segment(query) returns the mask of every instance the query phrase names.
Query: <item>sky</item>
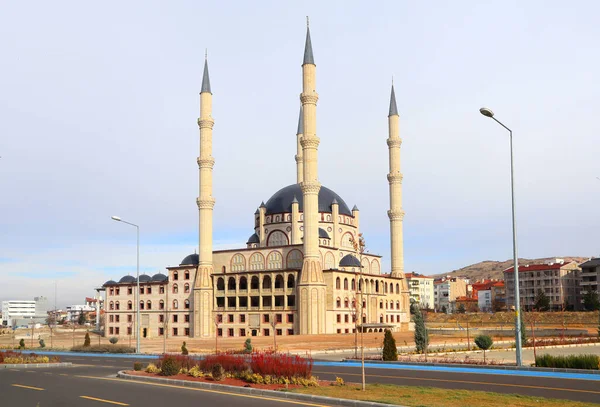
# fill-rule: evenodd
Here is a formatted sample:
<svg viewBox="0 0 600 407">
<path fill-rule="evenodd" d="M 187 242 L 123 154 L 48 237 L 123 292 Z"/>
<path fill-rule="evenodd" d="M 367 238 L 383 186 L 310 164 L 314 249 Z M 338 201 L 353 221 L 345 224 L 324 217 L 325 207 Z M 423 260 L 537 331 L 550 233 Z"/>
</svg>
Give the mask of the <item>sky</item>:
<svg viewBox="0 0 600 407">
<path fill-rule="evenodd" d="M 350 206 L 357 204 L 368 251 L 383 255 L 383 272 L 389 271 L 389 254 L 387 117 L 392 76 L 397 96 L 402 144 L 405 270 L 429 274 L 444 273 L 482 260 L 504 260 L 512 258 L 509 132 L 477 111 L 487 105 L 514 132 L 515 188 L 519 256 L 524 257 L 599 256 L 600 204 L 600 121 L 595 117 L 600 108 L 600 54 L 598 50 L 600 3 L 592 1 L 454 1 L 410 2 L 404 1 L 200 2 L 194 1 L 0 2 L 0 301 L 46 295 L 52 303 L 56 281 L 59 306 L 79 304 L 105 281 L 136 273 L 135 228 L 109 219 L 114 214 L 140 226 L 140 271 L 153 274 L 178 263 L 197 248 L 198 212 L 195 200 L 198 193 L 199 93 L 206 48 L 213 96 L 214 198 L 214 249 L 242 247 L 253 232 L 253 212 L 280 188 L 295 182 L 295 146 L 306 16 L 310 16 L 311 35 L 317 71 L 319 158 L 319 182 L 339 193 Z"/>
</svg>

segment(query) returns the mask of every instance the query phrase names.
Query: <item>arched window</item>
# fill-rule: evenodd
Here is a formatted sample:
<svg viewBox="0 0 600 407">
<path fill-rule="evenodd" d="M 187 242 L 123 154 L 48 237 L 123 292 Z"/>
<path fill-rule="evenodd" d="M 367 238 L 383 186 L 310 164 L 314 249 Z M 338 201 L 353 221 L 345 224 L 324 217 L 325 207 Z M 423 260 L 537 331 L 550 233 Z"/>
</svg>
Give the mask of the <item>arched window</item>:
<svg viewBox="0 0 600 407">
<path fill-rule="evenodd" d="M 362 291 L 363 287 L 363 279 L 361 279 L 359 280 L 358 289 L 360 291 Z"/>
<path fill-rule="evenodd" d="M 217 290 L 223 291 L 225 289 L 225 285 L 224 280 L 223 278 L 218 278 L 217 281 Z"/>
<path fill-rule="evenodd" d="M 132 301 L 128 301 L 127 308 L 128 310 L 132 310 L 133 309 L 132 306 Z"/>
<path fill-rule="evenodd" d="M 239 289 L 242 290 L 246 290 L 248 289 L 248 285 L 247 278 L 244 276 L 243 275 L 240 279 L 239 285 Z"/>
<path fill-rule="evenodd" d="M 382 322 L 384 321 L 383 314 L 380 314 L 380 323 L 384 323 Z"/>
<path fill-rule="evenodd" d="M 190 291 L 190 286 L 187 282 L 184 286 L 184 293 L 189 293 Z"/>
<path fill-rule="evenodd" d="M 374 274 L 380 274 L 380 265 L 378 260 L 373 260 L 372 264 L 371 265 L 371 273 Z"/>
<path fill-rule="evenodd" d="M 397 282 L 396 287 L 396 294 L 399 294 L 400 292 L 399 288 L 399 284 Z"/>
<path fill-rule="evenodd" d="M 231 277 L 228 280 L 227 289 L 230 291 L 235 291 L 236 289 L 236 283 L 235 278 Z"/>
<path fill-rule="evenodd" d="M 384 293 L 388 293 L 388 284 L 384 282 L 383 284 L 384 288 Z"/>
<path fill-rule="evenodd" d="M 190 278 L 190 273 L 187 269 L 184 274 L 184 276 L 185 280 L 189 280 Z"/>
<path fill-rule="evenodd" d="M 120 309 L 120 305 L 119 301 L 116 301 L 115 304 L 115 309 L 118 310 Z"/>
<path fill-rule="evenodd" d="M 392 301 L 390 301 L 389 305 L 391 310 L 395 309 L 394 308 L 394 302 Z"/>
<path fill-rule="evenodd" d="M 399 310 L 400 310 L 400 305 L 399 301 L 396 301 L 396 309 Z"/>
<path fill-rule="evenodd" d="M 291 250 L 287 256 L 287 268 L 292 269 L 300 269 L 302 268 L 303 258 L 302 253 L 298 250 Z"/>
<path fill-rule="evenodd" d="M 173 280 L 178 280 L 178 271 L 174 271 L 173 274 Z"/>
<path fill-rule="evenodd" d="M 354 290 L 352 291 L 356 290 L 356 284 L 355 279 L 352 279 L 351 282 L 351 290 Z"/>
<path fill-rule="evenodd" d="M 379 306 L 380 309 L 383 309 L 383 301 L 380 301 Z"/>
<path fill-rule="evenodd" d="M 222 272 L 225 273 L 226 273 L 226 266 L 222 266 Z"/>
<path fill-rule="evenodd" d="M 172 288 L 172 290 L 173 294 L 177 294 L 178 292 L 178 285 L 176 284 L 174 284 Z"/>
<path fill-rule="evenodd" d="M 152 308 L 152 304 L 150 300 L 148 300 L 146 305 L 146 309 L 151 310 Z"/>
<path fill-rule="evenodd" d="M 164 302 L 165 301 L 161 300 L 159 302 L 159 308 L 160 310 L 164 310 Z"/>
<path fill-rule="evenodd" d="M 110 310 L 114 310 L 114 303 L 112 300 L 109 304 L 109 308 Z"/>
<path fill-rule="evenodd" d="M 142 299 L 139 303 L 139 308 L 140 310 L 144 310 L 144 305 L 145 305 L 143 300 Z"/>
<path fill-rule="evenodd" d="M 259 279 L 257 276 L 253 276 L 251 279 L 251 289 L 254 290 L 258 290 L 259 288 Z"/>
<path fill-rule="evenodd" d="M 178 309 L 178 302 L 176 298 L 174 301 L 173 299 L 173 309 Z"/>
<path fill-rule="evenodd" d="M 341 287 L 341 282 L 340 277 L 337 277 L 336 280 L 336 289 L 340 289 Z"/>
<path fill-rule="evenodd" d="M 250 258 L 250 270 L 265 270 L 264 257 L 261 253 L 254 253 Z"/>
<path fill-rule="evenodd" d="M 184 308 L 186 309 L 190 309 L 190 302 L 187 298 L 184 302 Z"/>
<path fill-rule="evenodd" d="M 387 300 L 385 303 L 385 308 L 388 309 L 389 305 Z"/>
<path fill-rule="evenodd" d="M 326 270 L 335 269 L 336 267 L 335 263 L 335 259 L 334 255 L 330 252 L 328 252 L 325 254 L 325 258 L 324 263 L 325 263 L 324 268 Z"/>
<path fill-rule="evenodd" d="M 348 280 L 346 277 L 344 280 L 344 290 L 348 290 L 349 288 L 348 284 Z"/>
<path fill-rule="evenodd" d="M 288 245 L 288 240 L 287 235 L 283 232 L 278 230 L 274 230 L 268 237 L 267 242 L 267 246 L 283 246 Z"/>
<path fill-rule="evenodd" d="M 368 274 L 370 274 L 372 270 L 368 259 L 367 258 L 363 258 L 362 263 L 361 263 L 363 267 L 363 273 Z"/>
<path fill-rule="evenodd" d="M 277 275 L 275 279 L 275 289 L 283 289 L 284 287 L 284 280 L 282 275 Z"/>
<path fill-rule="evenodd" d="M 282 257 L 281 253 L 277 252 L 272 252 L 268 255 L 267 262 L 267 269 L 270 270 L 277 269 L 281 269 L 282 267 Z"/>
<path fill-rule="evenodd" d="M 272 289 L 271 288 L 272 282 L 271 277 L 267 275 L 268 276 L 264 276 L 263 281 L 262 288 L 268 290 Z"/>
<path fill-rule="evenodd" d="M 350 299 L 346 298 L 344 300 L 344 306 L 345 308 L 349 308 L 349 300 Z"/>
<path fill-rule="evenodd" d="M 353 244 L 352 241 L 352 237 L 351 233 L 347 232 L 342 237 L 341 242 L 341 246 L 349 249 L 354 250 Z"/>
<path fill-rule="evenodd" d="M 379 293 L 379 281 L 375 281 L 375 292 L 378 293 Z"/>
<path fill-rule="evenodd" d="M 337 308 L 341 308 L 341 299 L 338 297 L 336 300 L 336 306 Z"/>
<path fill-rule="evenodd" d="M 294 276 L 290 274 L 287 279 L 287 288 L 294 288 L 295 286 L 295 280 Z"/>
<path fill-rule="evenodd" d="M 390 293 L 393 294 L 394 292 L 394 290 L 393 283 L 390 283 L 389 286 Z"/>
<path fill-rule="evenodd" d="M 234 272 L 245 271 L 245 260 L 244 256 L 240 254 L 235 254 L 232 259 L 231 270 Z"/>
</svg>

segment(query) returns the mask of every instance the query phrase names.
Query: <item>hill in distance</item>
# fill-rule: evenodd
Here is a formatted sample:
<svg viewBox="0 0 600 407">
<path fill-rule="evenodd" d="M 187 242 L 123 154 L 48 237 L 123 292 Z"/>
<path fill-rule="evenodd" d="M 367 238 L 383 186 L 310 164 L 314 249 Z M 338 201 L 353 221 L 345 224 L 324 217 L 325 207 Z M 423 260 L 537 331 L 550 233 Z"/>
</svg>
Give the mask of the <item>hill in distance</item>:
<svg viewBox="0 0 600 407">
<path fill-rule="evenodd" d="M 505 261 L 493 261 L 489 260 L 476 263 L 448 273 L 444 273 L 432 276 L 433 277 L 440 277 L 448 275 L 455 277 L 464 277 L 469 278 L 471 282 L 486 279 L 504 279 L 503 271 L 508 268 L 513 266 L 513 258 Z M 555 262 L 557 258 L 562 259 L 567 263 L 571 261 L 575 261 L 579 263 L 586 261 L 590 258 L 588 257 L 552 257 L 548 258 L 529 259 L 521 258 L 519 260 L 519 265 L 544 264 Z"/>
</svg>

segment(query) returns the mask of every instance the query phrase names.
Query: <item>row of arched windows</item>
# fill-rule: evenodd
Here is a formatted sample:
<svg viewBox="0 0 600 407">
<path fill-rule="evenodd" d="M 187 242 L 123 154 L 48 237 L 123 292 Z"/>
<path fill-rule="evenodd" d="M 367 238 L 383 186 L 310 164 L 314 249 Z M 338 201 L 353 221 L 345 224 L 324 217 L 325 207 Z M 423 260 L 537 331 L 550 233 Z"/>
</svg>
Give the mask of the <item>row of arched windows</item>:
<svg viewBox="0 0 600 407">
<path fill-rule="evenodd" d="M 173 294 L 177 294 L 179 289 L 178 286 L 178 284 L 173 284 L 172 289 Z M 186 283 L 184 285 L 184 293 L 189 293 L 190 291 L 190 284 Z"/>
<path fill-rule="evenodd" d="M 382 281 L 370 279 L 361 279 L 361 283 L 359 285 L 359 290 L 363 289 L 362 288 L 362 281 L 365 281 L 365 292 L 374 293 L 381 293 L 388 294 L 386 293 L 394 294 L 394 283 L 389 283 Z M 355 280 L 353 277 L 350 281 L 348 278 L 344 278 L 343 283 L 343 290 L 355 290 Z M 342 287 L 342 281 L 340 277 L 337 277 L 335 281 L 335 288 L 341 291 Z M 395 293 L 398 294 L 400 293 L 400 287 L 399 283 L 395 283 Z"/>
<path fill-rule="evenodd" d="M 173 270 L 173 280 L 178 280 L 179 278 L 179 273 L 176 269 L 174 272 Z M 189 280 L 190 278 L 190 271 L 186 270 L 184 272 L 184 278 L 185 280 Z"/>
<path fill-rule="evenodd" d="M 152 300 L 145 301 L 141 300 L 139 303 L 139 310 L 152 310 Z M 109 310 L 120 310 L 120 302 L 118 301 L 114 302 L 112 300 L 109 304 Z M 178 309 L 179 303 L 176 298 L 172 303 L 172 309 Z M 190 302 L 187 298 L 184 302 L 184 309 L 190 309 Z M 165 304 L 164 300 L 159 300 L 159 310 L 163 310 Z M 133 305 L 132 301 L 127 301 L 127 310 L 133 310 Z"/>
<path fill-rule="evenodd" d="M 281 253 L 274 250 L 273 252 L 269 253 L 265 262 L 265 256 L 261 253 L 253 253 L 249 260 L 248 270 L 253 271 L 282 269 L 284 265 L 283 262 L 283 257 Z M 298 250 L 291 250 L 287 256 L 287 268 L 302 268 L 303 257 L 302 253 Z M 238 253 L 233 256 L 231 262 L 231 271 L 235 272 L 246 271 L 246 257 Z M 223 272 L 227 271 L 225 266 L 223 266 Z"/>
<path fill-rule="evenodd" d="M 294 275 L 289 274 L 284 288 L 284 279 L 283 275 L 279 274 L 275 277 L 274 286 L 272 284 L 272 278 L 268 275 L 262 276 L 262 289 L 268 289 L 275 288 L 273 289 L 294 288 L 295 286 L 295 279 Z M 241 276 L 238 281 L 233 277 L 229 277 L 227 281 L 227 291 L 235 291 L 239 284 L 239 290 L 248 290 L 248 278 L 244 276 Z M 252 276 L 250 280 L 250 289 L 257 290 L 261 287 L 259 276 Z M 225 290 L 225 280 L 222 276 L 217 279 L 217 290 L 221 291 Z"/>
</svg>

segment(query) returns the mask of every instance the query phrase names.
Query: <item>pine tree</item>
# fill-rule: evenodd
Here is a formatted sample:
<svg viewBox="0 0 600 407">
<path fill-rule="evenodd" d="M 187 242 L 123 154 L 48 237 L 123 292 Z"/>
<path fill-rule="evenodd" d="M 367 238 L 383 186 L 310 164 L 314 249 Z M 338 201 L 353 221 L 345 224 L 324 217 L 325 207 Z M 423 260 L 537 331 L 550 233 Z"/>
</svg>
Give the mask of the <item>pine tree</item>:
<svg viewBox="0 0 600 407">
<path fill-rule="evenodd" d="M 417 309 L 417 311 L 414 316 L 414 322 L 415 326 L 414 337 L 416 348 L 417 353 L 424 353 L 428 347 L 429 339 L 428 332 L 425 326 L 425 323 L 421 311 Z"/>
<path fill-rule="evenodd" d="M 385 361 L 397 361 L 398 358 L 396 342 L 390 330 L 386 330 L 385 332 L 383 344 L 382 359 Z"/>
<path fill-rule="evenodd" d="M 83 346 L 86 347 L 90 347 L 91 345 L 91 341 L 90 337 L 89 332 L 86 332 L 86 333 Z"/>
<path fill-rule="evenodd" d="M 521 342 L 522 346 L 525 346 L 527 342 L 527 336 L 525 323 L 524 318 L 524 313 L 522 309 L 521 308 L 520 315 L 520 320 Z"/>
<path fill-rule="evenodd" d="M 547 311 L 550 307 L 550 299 L 542 290 L 538 289 L 535 299 L 534 306 L 534 308 L 538 310 L 539 311 Z"/>
</svg>

